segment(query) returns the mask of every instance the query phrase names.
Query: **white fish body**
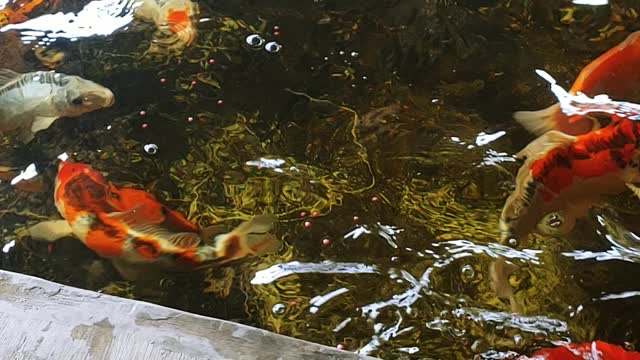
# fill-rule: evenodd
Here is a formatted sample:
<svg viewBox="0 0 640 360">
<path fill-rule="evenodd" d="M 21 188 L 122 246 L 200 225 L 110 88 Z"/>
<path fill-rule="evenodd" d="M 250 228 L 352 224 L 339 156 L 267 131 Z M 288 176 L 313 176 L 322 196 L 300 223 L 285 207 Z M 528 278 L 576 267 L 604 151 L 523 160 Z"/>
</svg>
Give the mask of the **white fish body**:
<svg viewBox="0 0 640 360">
<path fill-rule="evenodd" d="M 15 132 L 19 140 L 26 142 L 30 141 L 36 132 L 47 128 L 57 119 L 61 117 L 76 117 L 88 112 L 114 105 L 114 95 L 110 90 L 98 84 L 74 75 L 67 75 L 60 73 L 40 71 L 22 74 L 6 69 L 0 69 L 0 132 L 4 133 Z"/>
</svg>

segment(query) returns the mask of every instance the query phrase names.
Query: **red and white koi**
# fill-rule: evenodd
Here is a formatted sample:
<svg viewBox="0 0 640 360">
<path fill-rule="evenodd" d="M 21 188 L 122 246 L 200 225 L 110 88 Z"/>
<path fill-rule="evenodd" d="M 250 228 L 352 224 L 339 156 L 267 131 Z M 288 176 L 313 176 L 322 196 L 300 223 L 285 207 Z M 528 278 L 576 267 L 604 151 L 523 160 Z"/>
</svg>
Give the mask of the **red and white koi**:
<svg viewBox="0 0 640 360">
<path fill-rule="evenodd" d="M 42 222 L 28 229 L 31 237 L 37 240 L 54 241 L 62 237 L 73 235 L 102 257 L 109 258 L 124 278 L 134 280 L 155 267 L 161 270 L 192 270 L 202 266 L 219 265 L 251 255 L 257 256 L 276 250 L 280 246 L 277 238 L 268 233 L 273 227 L 274 217 L 267 215 L 256 216 L 240 225 L 230 233 L 217 236 L 212 244 L 206 244 L 208 229 L 203 229 L 184 218 L 181 214 L 162 205 L 150 194 L 142 190 L 119 188 L 105 180 L 100 173 L 94 170 L 88 165 L 64 161 L 60 163 L 56 181 L 54 197 L 56 207 L 64 219 Z"/>
</svg>

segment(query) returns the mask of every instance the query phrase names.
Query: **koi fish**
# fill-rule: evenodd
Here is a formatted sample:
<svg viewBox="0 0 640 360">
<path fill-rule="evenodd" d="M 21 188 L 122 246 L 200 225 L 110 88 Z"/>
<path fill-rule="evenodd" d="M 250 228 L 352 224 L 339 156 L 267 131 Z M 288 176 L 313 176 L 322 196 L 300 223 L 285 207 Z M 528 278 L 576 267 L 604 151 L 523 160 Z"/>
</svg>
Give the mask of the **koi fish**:
<svg viewBox="0 0 640 360">
<path fill-rule="evenodd" d="M 575 95 L 580 92 L 590 96 L 607 93 L 611 98 L 634 100 L 640 99 L 640 72 L 636 70 L 640 67 L 640 30 L 631 34 L 622 42 L 606 52 L 584 67 L 568 92 Z M 598 129 L 601 124 L 593 117 L 581 115 L 566 116 L 561 110 L 560 105 L 557 103 L 547 108 L 537 111 L 521 111 L 513 113 L 514 119 L 530 132 L 536 135 L 541 135 L 551 130 L 557 130 L 570 135 L 580 135 Z"/>
<path fill-rule="evenodd" d="M 112 106 L 114 102 L 114 95 L 110 90 L 96 83 L 77 76 L 51 72 L 34 72 L 21 74 L 8 69 L 0 69 L 0 133 L 16 133 L 19 140 L 26 143 L 32 140 L 36 132 L 46 129 L 56 120 L 61 117 L 77 117 L 85 113 Z"/>
<path fill-rule="evenodd" d="M 43 192 L 45 189 L 44 179 L 36 173 L 35 164 L 30 164 L 24 171 L 14 167 L 0 166 L 0 180 L 4 180 L 19 190 L 27 192 Z"/>
<path fill-rule="evenodd" d="M 640 360 L 640 352 L 631 351 L 627 351 L 620 346 L 611 344 L 601 341 L 592 341 L 594 342 L 579 344 L 568 344 L 554 348 L 542 349 L 535 352 L 531 357 L 521 356 L 516 360 Z"/>
<path fill-rule="evenodd" d="M 549 221 L 557 220 L 557 227 L 562 227 L 566 233 L 572 229 L 576 219 L 586 215 L 590 207 L 599 201 L 602 196 L 619 194 L 640 181 L 640 122 L 618 119 L 606 127 L 584 135 L 573 136 L 554 130 L 550 131 L 536 139 L 515 156 L 525 160 L 516 177 L 516 189 L 507 199 L 500 218 L 500 239 L 503 244 L 514 239 L 519 242 L 540 224 L 540 220 L 552 213 L 558 214 L 558 218 L 548 217 Z"/>
<path fill-rule="evenodd" d="M 36 240 L 53 241 L 72 234 L 100 256 L 111 260 L 114 266 L 126 280 L 136 280 L 151 268 L 169 271 L 174 270 L 194 270 L 201 267 L 219 265 L 251 255 L 259 256 L 278 249 L 279 243 L 275 236 L 268 233 L 273 227 L 274 217 L 269 215 L 256 216 L 240 225 L 229 233 L 216 236 L 211 245 L 207 244 L 208 228 L 203 229 L 187 220 L 179 213 L 159 203 L 154 196 L 142 190 L 118 187 L 106 181 L 103 176 L 88 165 L 64 161 L 59 166 L 55 184 L 54 201 L 59 212 L 64 219 L 42 222 L 29 228 L 29 235 Z"/>
<path fill-rule="evenodd" d="M 56 0 L 50 2 L 41 0 L 13 0 L 15 1 L 7 2 L 0 11 L 0 28 L 4 27 L 5 25 L 24 22 L 24 21 L 28 20 L 27 15 L 44 3 L 54 7 L 60 2 Z"/>
<path fill-rule="evenodd" d="M 34 49 L 34 55 L 42 64 L 50 69 L 53 69 L 62 65 L 66 56 L 65 52 L 59 49 L 54 48 L 50 48 L 42 46 L 39 46 Z"/>
<path fill-rule="evenodd" d="M 179 52 L 193 42 L 197 34 L 194 21 L 199 11 L 198 5 L 190 0 L 141 0 L 141 5 L 136 8 L 135 15 L 139 18 L 146 21 L 152 22 L 157 26 L 157 30 L 154 34 L 151 45 L 147 53 L 159 53 L 172 51 Z"/>
</svg>

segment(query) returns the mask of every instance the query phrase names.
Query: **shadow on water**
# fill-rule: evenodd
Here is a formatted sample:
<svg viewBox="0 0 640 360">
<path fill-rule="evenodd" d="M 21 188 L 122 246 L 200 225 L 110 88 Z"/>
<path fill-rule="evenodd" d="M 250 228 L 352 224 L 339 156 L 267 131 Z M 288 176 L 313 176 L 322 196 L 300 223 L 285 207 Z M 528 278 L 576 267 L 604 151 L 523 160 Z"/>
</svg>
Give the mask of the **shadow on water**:
<svg viewBox="0 0 640 360">
<path fill-rule="evenodd" d="M 2 268 L 125 297 L 142 299 L 198 313 L 255 325 L 280 333 L 387 359 L 503 358 L 512 352 L 527 353 L 554 340 L 588 341 L 594 338 L 637 346 L 640 336 L 634 309 L 638 304 L 638 229 L 633 228 L 639 207 L 631 197 L 619 197 L 606 208 L 596 210 L 567 238 L 547 238 L 531 234 L 531 248 L 515 250 L 497 245 L 499 213 L 518 166 L 512 155 L 532 139 L 510 118 L 514 110 L 542 108 L 554 100 L 533 69 L 546 68 L 568 85 L 584 65 L 637 28 L 630 1 L 599 7 L 577 7 L 563 1 L 370 1 L 200 1 L 196 40 L 180 54 L 143 55 L 154 38 L 153 25 L 133 18 L 131 2 L 109 0 L 88 2 L 61 1 L 55 15 L 46 15 L 47 7 L 26 15 L 30 20 L 2 27 L 1 65 L 18 71 L 46 70 L 46 58 L 32 50 L 38 46 L 50 49 L 50 56 L 65 55 L 58 72 L 80 75 L 112 89 L 117 101 L 111 108 L 56 122 L 27 145 L 16 145 L 7 137 L 1 145 L 3 162 L 23 168 L 34 162 L 44 182 L 45 192 L 24 192 L 0 182 L 0 220 L 4 247 L 0 259 Z M 227 267 L 171 277 L 153 285 L 122 282 L 110 265 L 74 239 L 64 239 L 51 246 L 20 237 L 27 225 L 58 216 L 51 197 L 58 155 L 65 152 L 103 172 L 113 183 L 146 190 L 202 226 L 218 222 L 230 228 L 255 213 L 270 212 L 279 216 L 277 232 L 286 244 L 278 253 Z M 519 267 L 509 279 L 523 312 L 516 314 L 490 290 L 488 266 L 498 256 L 506 256 Z M 246 37 L 256 33 L 265 41 L 255 48 Z M 283 47 L 269 52 L 264 46 L 273 41 Z"/>
</svg>

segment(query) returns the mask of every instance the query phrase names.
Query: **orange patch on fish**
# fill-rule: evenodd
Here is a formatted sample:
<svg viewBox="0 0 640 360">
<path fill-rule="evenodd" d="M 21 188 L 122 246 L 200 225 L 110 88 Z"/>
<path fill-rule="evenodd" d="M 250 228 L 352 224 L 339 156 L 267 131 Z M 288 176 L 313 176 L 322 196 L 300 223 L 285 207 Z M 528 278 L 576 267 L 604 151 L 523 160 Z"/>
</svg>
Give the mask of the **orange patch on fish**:
<svg viewBox="0 0 640 360">
<path fill-rule="evenodd" d="M 170 30 L 176 33 L 184 29 L 189 26 L 190 20 L 190 16 L 187 10 L 176 10 L 170 9 L 167 14 L 166 21 Z"/>
<path fill-rule="evenodd" d="M 99 255 L 103 257 L 112 257 L 122 255 L 125 241 L 127 237 L 127 233 L 126 229 L 110 219 L 104 214 L 97 214 L 97 216 L 100 221 L 96 222 L 90 226 L 90 230 L 87 234 L 86 239 L 84 239 L 85 245 L 94 251 Z"/>
<path fill-rule="evenodd" d="M 640 66 L 640 30 L 629 35 L 624 41 L 610 49 L 583 68 L 577 77 L 569 91 L 570 94 L 583 93 L 590 96 L 605 94 L 611 98 L 629 101 L 640 101 L 640 71 L 636 71 Z M 560 105 L 556 104 L 538 111 L 519 111 L 514 114 L 514 118 L 529 131 L 537 135 L 541 135 L 551 130 L 557 130 L 570 135 L 582 135 L 600 127 L 600 123 L 595 118 L 582 115 L 567 116 L 560 110 Z"/>
<path fill-rule="evenodd" d="M 576 137 L 576 141 L 567 147 L 561 147 L 550 150 L 547 154 L 534 162 L 531 167 L 531 174 L 533 179 L 542 183 L 547 188 L 555 193 L 559 193 L 571 185 L 574 178 L 592 178 L 602 176 L 608 173 L 619 171 L 623 169 L 633 160 L 633 156 L 637 149 L 637 143 L 640 133 L 640 124 L 632 121 L 621 121 L 602 129 L 585 135 Z M 550 201 L 550 194 L 542 194 L 545 201 Z"/>
<path fill-rule="evenodd" d="M 630 34 L 624 41 L 609 50 L 584 67 L 574 82 L 569 92 L 573 94 L 580 92 L 590 96 L 605 93 L 613 98 L 628 98 L 630 94 L 639 94 L 640 73 L 637 70 L 640 65 L 640 31 Z"/>
<path fill-rule="evenodd" d="M 586 359 L 615 360 L 640 360 L 640 353 L 635 351 L 627 351 L 619 345 L 611 344 L 601 341 L 596 341 L 592 342 L 579 344 L 568 344 L 552 348 L 542 349 L 537 351 L 530 357 L 522 356 L 517 358 L 517 360 L 582 360 Z"/>
</svg>

